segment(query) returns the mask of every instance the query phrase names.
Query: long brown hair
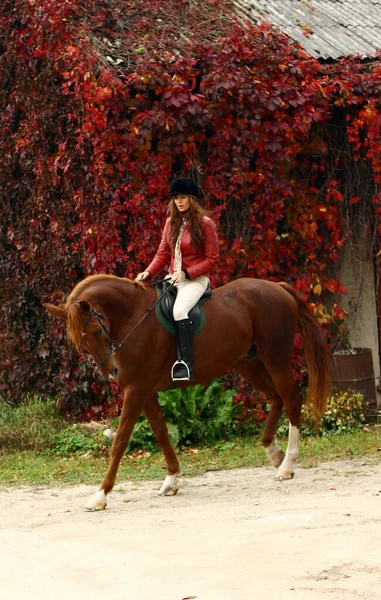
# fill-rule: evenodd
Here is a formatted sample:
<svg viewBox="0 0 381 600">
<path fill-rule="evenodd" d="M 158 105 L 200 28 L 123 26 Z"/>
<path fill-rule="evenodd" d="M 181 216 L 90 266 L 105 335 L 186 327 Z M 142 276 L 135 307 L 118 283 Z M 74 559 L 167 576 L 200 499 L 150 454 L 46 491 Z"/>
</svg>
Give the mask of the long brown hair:
<svg viewBox="0 0 381 600">
<path fill-rule="evenodd" d="M 190 231 L 192 247 L 195 249 L 203 248 L 205 242 L 205 238 L 202 225 L 204 216 L 209 216 L 209 214 L 199 203 L 196 197 L 189 195 L 190 205 L 186 217 Z M 170 226 L 169 241 L 172 251 L 175 247 L 175 246 L 183 220 L 182 216 L 175 203 L 176 196 L 173 196 L 169 204 L 167 213 L 170 220 Z"/>
</svg>

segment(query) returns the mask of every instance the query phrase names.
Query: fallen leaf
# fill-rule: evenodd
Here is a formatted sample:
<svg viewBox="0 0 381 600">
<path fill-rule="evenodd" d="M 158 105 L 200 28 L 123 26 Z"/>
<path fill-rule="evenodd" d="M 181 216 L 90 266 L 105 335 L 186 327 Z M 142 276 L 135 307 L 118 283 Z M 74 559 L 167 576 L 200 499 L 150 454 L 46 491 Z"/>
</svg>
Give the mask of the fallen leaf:
<svg viewBox="0 0 381 600">
<path fill-rule="evenodd" d="M 196 448 L 185 448 L 182 453 L 185 455 L 196 454 L 198 454 L 198 449 Z"/>
</svg>

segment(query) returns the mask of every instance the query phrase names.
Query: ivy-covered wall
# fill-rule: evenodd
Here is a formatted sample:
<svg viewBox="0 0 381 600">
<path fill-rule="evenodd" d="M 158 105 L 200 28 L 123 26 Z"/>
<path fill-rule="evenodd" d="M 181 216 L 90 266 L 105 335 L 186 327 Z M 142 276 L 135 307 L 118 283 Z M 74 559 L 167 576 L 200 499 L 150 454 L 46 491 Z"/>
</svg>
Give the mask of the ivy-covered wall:
<svg viewBox="0 0 381 600">
<path fill-rule="evenodd" d="M 0 117 L 0 256 L 0 392 L 17 400 L 29 391 L 57 394 L 65 407 L 100 404 L 110 393 L 84 360 L 79 360 L 67 346 L 63 329 L 45 316 L 41 302 L 61 300 L 82 277 L 94 272 L 109 272 L 132 278 L 150 261 L 158 244 L 166 212 L 168 187 L 173 177 L 182 174 L 197 178 L 205 194 L 205 203 L 218 222 L 222 259 L 212 281 L 215 286 L 241 276 L 288 280 L 308 296 L 320 320 L 335 335 L 344 320 L 339 295 L 345 291 L 335 271 L 350 231 L 351 213 L 367 209 L 373 247 L 377 242 L 380 205 L 380 111 L 381 72 L 379 59 L 365 64 L 354 58 L 324 67 L 268 25 L 257 26 L 238 24 L 223 1 L 143 0 L 5 0 L 0 10 Z M 361 181 L 348 182 L 348 163 L 363 167 L 372 179 L 366 195 Z"/>
</svg>

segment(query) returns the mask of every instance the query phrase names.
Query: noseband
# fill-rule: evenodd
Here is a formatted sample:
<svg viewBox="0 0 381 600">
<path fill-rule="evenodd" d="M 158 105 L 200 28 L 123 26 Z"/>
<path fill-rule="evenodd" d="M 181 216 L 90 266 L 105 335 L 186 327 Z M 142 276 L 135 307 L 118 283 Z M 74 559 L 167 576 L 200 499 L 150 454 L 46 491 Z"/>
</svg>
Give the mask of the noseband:
<svg viewBox="0 0 381 600">
<path fill-rule="evenodd" d="M 108 330 L 103 321 L 108 318 L 92 308 L 91 313 L 83 326 L 84 331 L 94 316 L 105 333 L 107 337 L 110 348 L 109 351 L 103 359 L 99 361 L 95 361 L 94 356 L 93 359 L 97 366 L 102 365 L 110 356 L 114 355 L 119 350 L 129 337 L 138 327 L 151 313 L 156 306 L 175 284 L 176 283 L 171 283 L 171 285 L 166 289 L 132 329 L 123 339 L 120 343 L 115 346 Z M 154 283 L 149 285 L 152 286 L 165 280 L 161 280 Z M 71 302 L 79 304 L 80 300 L 74 300 Z"/>
<path fill-rule="evenodd" d="M 110 348 L 110 350 L 104 358 L 100 361 L 95 361 L 94 356 L 93 359 L 97 366 L 102 364 L 112 355 L 116 352 L 119 346 L 115 347 L 109 332 L 102 319 L 106 320 L 106 317 L 97 311 L 92 307 L 91 314 L 83 326 L 84 331 L 91 320 L 95 317 L 101 327 L 105 333 L 107 337 Z M 73 301 L 73 303 L 79 303 L 79 301 Z"/>
</svg>

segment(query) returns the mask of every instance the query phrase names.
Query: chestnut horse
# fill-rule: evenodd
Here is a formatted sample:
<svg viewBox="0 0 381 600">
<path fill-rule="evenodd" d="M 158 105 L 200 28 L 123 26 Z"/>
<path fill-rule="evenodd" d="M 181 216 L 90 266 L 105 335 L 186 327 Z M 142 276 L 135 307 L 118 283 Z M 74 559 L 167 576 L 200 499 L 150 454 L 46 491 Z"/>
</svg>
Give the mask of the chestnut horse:
<svg viewBox="0 0 381 600">
<path fill-rule="evenodd" d="M 254 387 L 268 395 L 272 406 L 261 438 L 279 479 L 292 479 L 299 452 L 299 432 L 301 416 L 301 397 L 293 376 L 292 365 L 295 334 L 299 331 L 302 337 L 309 384 L 307 401 L 311 403 L 317 422 L 323 414 L 330 389 L 330 362 L 323 331 L 304 300 L 290 284 L 247 278 L 241 278 L 214 290 L 213 297 L 204 304 L 206 322 L 204 328 L 194 338 L 194 380 L 180 384 L 186 386 L 206 382 L 232 368 Z M 176 480 L 180 472 L 180 463 L 171 445 L 157 396 L 157 392 L 166 390 L 171 384 L 171 367 L 176 358 L 176 339 L 166 331 L 149 310 L 157 299 L 156 290 L 150 286 L 114 276 L 101 274 L 90 276 L 79 283 L 70 294 L 65 304 L 57 306 L 48 303 L 43 305 L 51 314 L 66 321 L 69 338 L 79 351 L 84 350 L 90 353 L 103 376 L 116 381 L 124 390 L 124 400 L 119 425 L 112 445 L 109 466 L 99 491 L 90 498 L 84 508 L 98 510 L 106 507 L 106 496 L 114 487 L 118 466 L 138 417 L 143 412 L 147 418 L 167 461 L 168 473 L 159 493 L 164 496 L 177 493 Z M 285 456 L 277 444 L 276 431 L 283 406 L 289 420 L 289 437 Z"/>
</svg>

